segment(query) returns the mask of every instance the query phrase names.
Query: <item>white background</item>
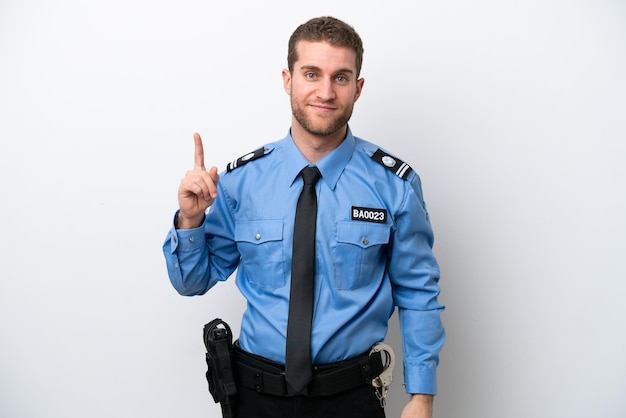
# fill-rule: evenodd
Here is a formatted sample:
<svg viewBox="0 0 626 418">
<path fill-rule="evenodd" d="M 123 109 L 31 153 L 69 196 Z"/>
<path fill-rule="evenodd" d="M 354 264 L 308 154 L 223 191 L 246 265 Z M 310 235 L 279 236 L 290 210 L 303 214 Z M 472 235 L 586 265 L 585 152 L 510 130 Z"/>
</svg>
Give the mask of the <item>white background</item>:
<svg viewBox="0 0 626 418">
<path fill-rule="evenodd" d="M 202 325 L 218 315 L 237 327 L 244 303 L 231 280 L 202 297 L 186 298 L 178 295 L 169 284 L 160 248 L 176 208 L 177 183 L 193 162 L 192 131 L 204 135 L 207 161 L 223 169 L 227 162 L 287 133 L 290 116 L 288 98 L 282 89 L 280 72 L 286 64 L 287 39 L 296 26 L 311 17 L 330 13 L 354 25 L 365 41 L 364 90 L 351 123 L 354 134 L 378 143 L 410 163 L 420 175 L 436 235 L 435 249 L 442 268 L 442 297 L 448 341 L 441 358 L 436 418 L 623 417 L 626 406 L 626 263 L 626 167 L 626 5 L 622 0 L 430 1 L 213 2 L 209 1 L 0 1 L 0 184 L 2 193 L 0 237 L 0 418 L 218 417 L 220 413 L 206 389 Z M 397 418 L 406 399 L 398 367 L 387 416 Z M 394 316 L 388 340 L 400 350 L 397 323 Z"/>
</svg>

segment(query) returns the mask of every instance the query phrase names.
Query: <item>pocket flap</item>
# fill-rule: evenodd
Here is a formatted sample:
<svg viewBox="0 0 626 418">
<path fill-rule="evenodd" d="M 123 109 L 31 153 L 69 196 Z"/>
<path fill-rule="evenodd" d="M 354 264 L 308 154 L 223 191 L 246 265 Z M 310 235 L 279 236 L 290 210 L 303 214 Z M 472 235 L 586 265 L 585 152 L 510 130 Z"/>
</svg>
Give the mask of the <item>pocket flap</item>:
<svg viewBox="0 0 626 418">
<path fill-rule="evenodd" d="M 365 248 L 376 245 L 386 244 L 389 242 L 390 232 L 390 225 L 379 225 L 367 223 L 359 223 L 352 221 L 346 221 L 338 224 L 338 230 L 337 241 L 339 242 L 351 244 Z"/>
<path fill-rule="evenodd" d="M 236 225 L 235 234 L 235 240 L 241 242 L 241 241 L 256 244 L 260 244 L 271 241 L 279 241 L 283 239 L 283 220 L 263 220 L 261 221 L 257 221 L 241 222 Z"/>
</svg>

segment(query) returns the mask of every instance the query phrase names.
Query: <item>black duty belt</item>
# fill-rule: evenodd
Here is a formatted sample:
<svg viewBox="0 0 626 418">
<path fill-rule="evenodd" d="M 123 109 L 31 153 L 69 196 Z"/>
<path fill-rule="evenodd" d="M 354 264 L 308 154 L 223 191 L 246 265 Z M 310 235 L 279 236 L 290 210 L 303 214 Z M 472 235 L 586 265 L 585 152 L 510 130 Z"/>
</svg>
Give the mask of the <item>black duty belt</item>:
<svg viewBox="0 0 626 418">
<path fill-rule="evenodd" d="M 358 357 L 326 365 L 315 366 L 313 372 L 313 379 L 308 387 L 307 396 L 328 396 L 336 394 L 364 385 L 370 385 L 372 380 L 381 374 L 384 368 L 380 352 L 376 352 L 369 356 L 369 351 Z M 284 365 L 244 351 L 239 347 L 238 340 L 234 345 L 235 378 L 238 385 L 249 388 L 261 393 L 284 397 L 288 396 L 285 378 Z"/>
</svg>

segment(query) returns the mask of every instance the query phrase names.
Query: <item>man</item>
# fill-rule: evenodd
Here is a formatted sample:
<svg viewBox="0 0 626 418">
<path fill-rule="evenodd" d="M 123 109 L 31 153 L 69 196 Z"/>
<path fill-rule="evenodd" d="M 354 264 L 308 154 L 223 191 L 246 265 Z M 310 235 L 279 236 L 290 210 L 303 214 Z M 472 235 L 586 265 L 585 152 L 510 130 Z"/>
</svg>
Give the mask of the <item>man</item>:
<svg viewBox="0 0 626 418">
<path fill-rule="evenodd" d="M 217 168 L 205 169 L 203 145 L 200 136 L 195 133 L 195 166 L 181 181 L 178 194 L 180 208 L 163 248 L 172 284 L 181 295 L 202 295 L 218 282 L 226 280 L 237 268 L 237 285 L 247 301 L 237 348 L 238 387 L 237 408 L 240 417 L 333 416 L 385 417 L 383 409 L 370 382 L 371 376 L 342 388 L 343 377 L 331 382 L 320 380 L 318 375 L 327 371 L 340 373 L 357 362 L 367 361 L 371 347 L 385 338 L 389 318 L 397 305 L 403 341 L 405 389 L 411 396 L 401 417 L 430 418 L 436 387 L 436 369 L 445 334 L 440 318 L 443 306 L 438 303 L 439 268 L 432 252 L 433 236 L 423 199 L 419 177 L 407 164 L 352 134 L 348 124 L 355 104 L 362 92 L 364 80 L 359 78 L 363 53 L 361 39 L 351 26 L 333 17 L 321 17 L 300 25 L 289 39 L 288 68 L 282 71 L 284 89 L 291 98 L 292 124 L 288 136 L 235 160 L 220 177 Z M 311 262 L 310 302 L 296 283 L 306 259 L 298 253 L 306 246 L 297 226 L 300 194 L 303 189 L 312 190 L 317 214 L 300 215 L 313 223 L 303 229 L 315 231 Z M 291 327 L 304 314 L 291 312 L 311 302 L 312 318 Z M 290 335 L 305 334 L 297 350 L 290 351 Z M 321 173 L 303 187 L 304 169 Z M 272 379 L 278 379 L 280 386 L 271 390 Z M 308 365 L 301 369 L 294 365 L 302 360 Z M 259 373 L 247 376 L 248 366 Z"/>
</svg>

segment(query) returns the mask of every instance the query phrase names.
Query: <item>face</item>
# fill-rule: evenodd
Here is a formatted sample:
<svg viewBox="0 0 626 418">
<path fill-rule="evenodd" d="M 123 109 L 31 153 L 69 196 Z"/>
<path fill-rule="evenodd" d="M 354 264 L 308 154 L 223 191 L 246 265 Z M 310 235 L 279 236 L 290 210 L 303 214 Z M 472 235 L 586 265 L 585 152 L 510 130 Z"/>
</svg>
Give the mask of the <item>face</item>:
<svg viewBox="0 0 626 418">
<path fill-rule="evenodd" d="M 315 136 L 328 136 L 342 132 L 349 120 L 353 110 L 354 104 L 360 95 L 364 81 L 363 79 L 357 79 L 356 66 L 356 53 L 349 48 L 333 46 L 325 42 L 300 41 L 297 46 L 298 59 L 294 64 L 293 73 L 283 69 L 284 89 L 290 95 L 294 125 Z"/>
</svg>

